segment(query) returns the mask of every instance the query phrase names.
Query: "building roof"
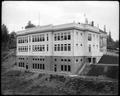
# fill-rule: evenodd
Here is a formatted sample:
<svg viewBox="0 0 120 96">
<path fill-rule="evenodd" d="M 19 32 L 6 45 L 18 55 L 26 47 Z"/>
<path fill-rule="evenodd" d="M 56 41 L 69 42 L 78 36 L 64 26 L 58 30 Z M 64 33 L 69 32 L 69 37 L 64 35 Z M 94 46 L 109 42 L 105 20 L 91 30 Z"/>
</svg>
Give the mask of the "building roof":
<svg viewBox="0 0 120 96">
<path fill-rule="evenodd" d="M 30 28 L 20 31 L 17 32 L 17 36 L 18 35 L 33 34 L 39 32 L 49 32 L 53 31 L 54 32 L 60 30 L 65 30 L 72 29 L 83 30 L 81 31 L 85 30 L 83 31 L 89 31 L 93 32 L 100 33 L 100 32 L 99 28 L 98 28 L 94 26 L 92 26 L 89 24 L 78 23 L 72 22 L 74 23 L 69 23 L 57 25 L 52 25 L 52 24 L 44 26 L 39 26 L 31 28 Z"/>
<path fill-rule="evenodd" d="M 100 32 L 107 34 L 108 33 L 104 31 L 100 29 L 99 29 Z"/>
</svg>

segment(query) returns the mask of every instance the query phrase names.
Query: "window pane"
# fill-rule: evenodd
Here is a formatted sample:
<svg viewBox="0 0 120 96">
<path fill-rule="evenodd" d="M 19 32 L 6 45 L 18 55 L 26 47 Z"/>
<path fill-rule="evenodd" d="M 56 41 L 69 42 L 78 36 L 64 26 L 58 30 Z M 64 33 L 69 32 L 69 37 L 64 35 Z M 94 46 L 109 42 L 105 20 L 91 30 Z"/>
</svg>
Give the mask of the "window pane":
<svg viewBox="0 0 120 96">
<path fill-rule="evenodd" d="M 71 51 L 71 44 L 68 44 L 68 51 Z"/>
<path fill-rule="evenodd" d="M 65 71 L 67 71 L 67 65 L 65 65 Z"/>
<path fill-rule="evenodd" d="M 68 65 L 68 71 L 71 71 L 71 67 L 72 66 Z"/>
<path fill-rule="evenodd" d="M 88 40 L 91 41 L 92 39 L 92 35 L 90 34 L 88 34 Z"/>
<path fill-rule="evenodd" d="M 61 71 L 63 71 L 63 65 L 61 65 Z"/>
</svg>

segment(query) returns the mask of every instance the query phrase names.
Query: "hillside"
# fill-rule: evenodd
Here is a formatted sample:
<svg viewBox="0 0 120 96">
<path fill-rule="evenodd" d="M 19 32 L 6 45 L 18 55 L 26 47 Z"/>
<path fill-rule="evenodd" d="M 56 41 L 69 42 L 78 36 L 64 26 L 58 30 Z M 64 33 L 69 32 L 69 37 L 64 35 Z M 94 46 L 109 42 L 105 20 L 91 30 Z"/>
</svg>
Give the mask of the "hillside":
<svg viewBox="0 0 120 96">
<path fill-rule="evenodd" d="M 15 59 L 14 55 L 11 55 L 11 56 L 2 62 L 2 66 L 1 83 L 1 90 L 3 95 L 117 95 L 118 93 L 118 81 L 107 81 L 102 80 L 102 81 L 98 79 L 92 79 L 77 77 L 67 77 L 55 75 L 42 74 L 29 72 L 22 71 L 16 70 L 16 66 L 14 65 L 15 63 Z"/>
</svg>

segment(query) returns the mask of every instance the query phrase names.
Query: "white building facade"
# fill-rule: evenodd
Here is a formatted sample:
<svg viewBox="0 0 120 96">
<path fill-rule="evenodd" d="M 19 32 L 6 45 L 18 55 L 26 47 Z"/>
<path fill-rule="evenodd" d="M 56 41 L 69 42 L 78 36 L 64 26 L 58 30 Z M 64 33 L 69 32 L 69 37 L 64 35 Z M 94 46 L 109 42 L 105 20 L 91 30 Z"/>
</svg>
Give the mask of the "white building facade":
<svg viewBox="0 0 120 96">
<path fill-rule="evenodd" d="M 22 31 L 17 32 L 17 66 L 21 69 L 38 72 L 47 72 L 47 73 L 51 72 L 61 74 L 73 74 L 71 75 L 77 74 L 81 68 L 81 66 L 87 63 L 90 64 L 97 63 L 106 50 L 107 43 L 106 45 L 107 36 L 106 32 L 102 31 L 100 31 L 97 27 L 86 24 L 69 23 L 67 24 L 58 25 L 52 26 L 54 25 L 43 26 L 32 28 L 27 29 Z"/>
</svg>

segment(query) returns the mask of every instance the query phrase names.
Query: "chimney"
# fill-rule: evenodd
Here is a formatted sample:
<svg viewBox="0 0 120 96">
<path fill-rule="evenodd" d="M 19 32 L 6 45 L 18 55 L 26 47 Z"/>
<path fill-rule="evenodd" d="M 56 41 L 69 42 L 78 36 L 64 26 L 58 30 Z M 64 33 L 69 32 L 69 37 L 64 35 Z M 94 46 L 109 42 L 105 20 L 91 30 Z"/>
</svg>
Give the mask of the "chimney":
<svg viewBox="0 0 120 96">
<path fill-rule="evenodd" d="M 106 32 L 106 25 L 104 25 L 104 32 Z"/>
<path fill-rule="evenodd" d="M 94 21 L 92 21 L 91 24 L 91 26 L 94 26 Z"/>
</svg>

